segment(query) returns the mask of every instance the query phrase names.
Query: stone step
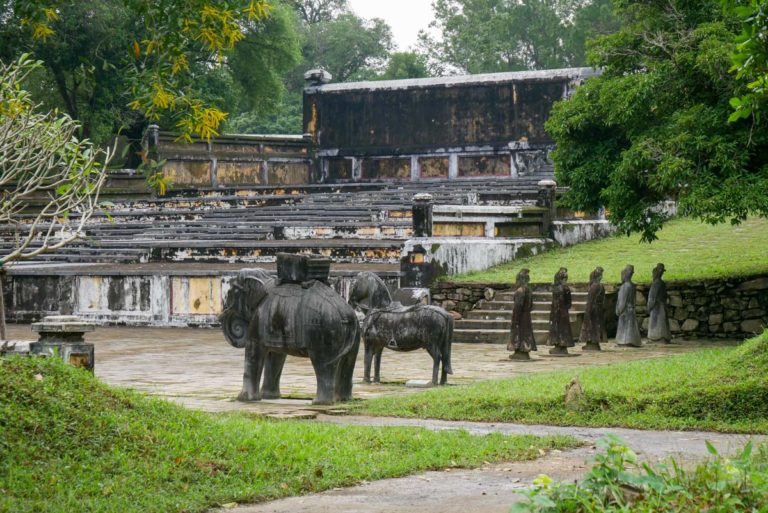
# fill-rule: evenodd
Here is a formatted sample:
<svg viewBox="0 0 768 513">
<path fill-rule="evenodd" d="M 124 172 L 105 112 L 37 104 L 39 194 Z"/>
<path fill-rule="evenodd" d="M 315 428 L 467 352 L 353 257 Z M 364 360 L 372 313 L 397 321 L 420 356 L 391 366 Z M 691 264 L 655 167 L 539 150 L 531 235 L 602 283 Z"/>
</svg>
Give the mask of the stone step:
<svg viewBox="0 0 768 513">
<path fill-rule="evenodd" d="M 455 322 L 455 329 L 468 330 L 499 330 L 510 329 L 511 324 L 509 319 L 462 319 Z"/>
<path fill-rule="evenodd" d="M 506 344 L 510 341 L 510 333 L 508 329 L 475 330 L 459 329 L 454 329 L 454 335 L 453 342 L 460 343 L 483 343 Z"/>
<path fill-rule="evenodd" d="M 544 301 L 551 302 L 551 291 L 533 291 L 532 294 L 535 301 Z M 514 297 L 514 290 L 497 292 L 494 300 L 508 301 L 512 301 Z M 572 298 L 577 299 L 577 298 L 581 299 L 582 298 L 586 299 L 587 293 L 586 291 L 572 290 Z"/>
<path fill-rule="evenodd" d="M 503 319 L 508 321 L 511 320 L 512 314 L 512 310 L 493 310 L 480 309 L 476 310 L 470 310 L 464 314 L 464 319 L 475 320 L 498 320 Z"/>
<path fill-rule="evenodd" d="M 484 310 L 505 310 L 512 311 L 514 305 L 514 301 L 498 301 L 495 300 L 491 301 L 484 301 L 480 304 L 480 308 Z"/>
<path fill-rule="evenodd" d="M 550 315 L 552 313 L 548 310 L 535 310 L 531 312 L 532 319 L 534 322 L 539 321 L 549 321 Z M 571 310 L 569 314 L 571 321 L 577 320 L 582 313 Z"/>
</svg>

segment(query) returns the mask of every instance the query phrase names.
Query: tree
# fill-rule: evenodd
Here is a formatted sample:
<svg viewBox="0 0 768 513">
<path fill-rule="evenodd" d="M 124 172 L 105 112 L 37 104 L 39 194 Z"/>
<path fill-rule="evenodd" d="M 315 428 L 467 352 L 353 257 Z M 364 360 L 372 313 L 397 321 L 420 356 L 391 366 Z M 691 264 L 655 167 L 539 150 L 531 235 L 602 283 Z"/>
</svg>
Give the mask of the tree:
<svg viewBox="0 0 768 513">
<path fill-rule="evenodd" d="M 0 270 L 5 264 L 19 259 L 32 258 L 42 253 L 60 248 L 83 236 L 83 228 L 97 208 L 100 190 L 106 178 L 106 164 L 112 155 L 96 148 L 89 141 L 77 138 L 80 125 L 69 116 L 55 111 L 41 112 L 23 87 L 24 80 L 42 67 L 42 63 L 28 60 L 26 55 L 16 62 L 0 66 L 0 192 L 0 224 L 6 232 L 12 247 L 7 254 L 0 256 Z M 0 279 L 0 339 L 5 339 L 5 328 L 2 283 Z M 21 216 L 31 205 L 37 208 L 28 215 Z"/>
<path fill-rule="evenodd" d="M 443 73 L 449 70 L 477 73 L 555 68 L 584 65 L 584 39 L 595 35 L 614 31 L 617 27 L 610 10 L 610 0 L 532 0 L 521 2 L 506 0 L 434 0 L 435 21 L 430 26 L 440 34 L 439 39 L 422 32 L 419 44 L 429 56 L 435 72 Z"/>
<path fill-rule="evenodd" d="M 746 92 L 731 99 L 731 104 L 735 111 L 731 114 L 730 121 L 736 121 L 754 116 L 759 120 L 761 115 L 768 107 L 768 0 L 721 0 L 728 13 L 739 18 L 743 28 L 736 40 L 736 52 L 732 55 L 733 69 L 737 74 L 737 79 L 745 84 Z"/>
<path fill-rule="evenodd" d="M 314 25 L 323 22 L 331 21 L 343 13 L 348 12 L 348 5 L 347 0 L 288 0 L 288 4 L 299 14 L 304 23 L 308 25 Z"/>
<path fill-rule="evenodd" d="M 657 206 L 666 199 L 677 200 L 678 212 L 713 223 L 729 220 L 736 223 L 751 214 L 768 215 L 768 131 L 763 120 L 754 126 L 749 122 L 726 123 L 731 111 L 729 101 L 741 87 L 729 72 L 737 27 L 736 20 L 723 14 L 718 1 L 657 0 L 652 2 L 615 1 L 623 28 L 615 34 L 598 38 L 591 44 L 590 63 L 603 69 L 602 76 L 587 80 L 570 99 L 556 104 L 546 127 L 558 146 L 553 155 L 558 182 L 570 188 L 564 201 L 573 209 L 593 211 L 606 206 L 612 220 L 625 233 L 640 232 L 650 242 L 668 217 Z"/>
<path fill-rule="evenodd" d="M 393 47 L 391 29 L 382 19 L 366 20 L 350 12 L 346 12 L 333 19 L 305 27 L 305 41 L 303 51 L 304 67 L 322 67 L 331 73 L 337 82 L 344 82 L 352 80 L 363 80 L 373 78 L 378 70 L 382 68 L 385 61 Z"/>
<path fill-rule="evenodd" d="M 284 76 L 286 94 L 271 111 L 253 112 L 242 112 L 233 118 L 227 127 L 232 130 L 247 133 L 302 133 L 302 93 L 305 86 L 304 74 L 308 69 L 320 67 L 329 71 L 336 82 L 375 79 L 382 70 L 393 45 L 391 31 L 388 25 L 381 19 L 366 20 L 349 11 L 346 0 L 292 0 L 288 3 L 294 8 L 298 18 L 298 31 L 301 42 L 301 62 Z"/>
<path fill-rule="evenodd" d="M 430 76 L 426 57 L 416 52 L 396 52 L 391 54 L 384 70 L 377 78 L 383 80 L 391 80 L 428 77 Z"/>
<path fill-rule="evenodd" d="M 70 115 L 82 112 L 85 106 L 92 107 L 101 100 L 119 98 L 126 100 L 130 110 L 150 121 L 168 120 L 187 140 L 194 135 L 206 138 L 217 135 L 219 125 L 227 116 L 222 110 L 206 101 L 198 85 L 200 74 L 225 66 L 228 55 L 248 33 L 258 34 L 262 23 L 274 9 L 267 0 L 159 0 L 151 2 L 140 0 L 98 0 L 94 2 L 78 2 L 74 0 L 4 0 L 0 5 L 0 26 L 2 33 L 3 48 L 17 56 L 22 52 L 47 53 L 51 62 L 48 79 L 52 81 Z M 89 122 L 81 128 L 92 131 L 94 118 L 87 116 Z M 67 50 L 58 59 L 57 54 L 63 48 Z M 112 27 L 117 32 L 113 41 Z"/>
</svg>

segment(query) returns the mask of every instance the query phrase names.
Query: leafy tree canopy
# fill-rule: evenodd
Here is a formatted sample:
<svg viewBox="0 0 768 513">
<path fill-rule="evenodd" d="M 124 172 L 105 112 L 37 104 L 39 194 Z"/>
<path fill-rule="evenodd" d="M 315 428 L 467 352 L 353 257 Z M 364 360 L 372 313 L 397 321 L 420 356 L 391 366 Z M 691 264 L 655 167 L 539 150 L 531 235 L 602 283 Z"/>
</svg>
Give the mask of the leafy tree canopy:
<svg viewBox="0 0 768 513">
<path fill-rule="evenodd" d="M 424 55 L 414 52 L 396 52 L 391 54 L 384 71 L 377 78 L 383 80 L 390 80 L 416 78 L 421 78 L 430 76 L 427 60 Z"/>
<path fill-rule="evenodd" d="M 301 61 L 285 75 L 284 81 L 287 92 L 271 112 L 242 112 L 228 123 L 228 130 L 245 133 L 302 133 L 302 93 L 305 86 L 304 73 L 310 68 L 323 68 L 331 73 L 335 82 L 375 79 L 382 71 L 394 46 L 390 27 L 381 19 L 366 20 L 350 11 L 346 0 L 287 0 L 298 18 L 298 31 L 301 43 Z"/>
<path fill-rule="evenodd" d="M 431 27 L 441 35 L 438 39 L 427 33 L 421 33 L 420 45 L 430 57 L 435 72 L 442 73 L 452 70 L 471 73 L 478 73 L 555 68 L 584 65 L 584 40 L 595 35 L 611 33 L 618 28 L 610 8 L 610 0 L 529 0 L 522 2 L 510 0 L 434 0 L 433 5 L 436 17 Z"/>
<path fill-rule="evenodd" d="M 746 85 L 746 92 L 732 99 L 731 104 L 735 110 L 730 119 L 734 121 L 754 116 L 759 120 L 761 116 L 768 108 L 768 0 L 721 0 L 728 13 L 738 17 L 742 22 L 742 31 L 737 38 L 736 52 L 731 56 L 738 79 Z"/>
<path fill-rule="evenodd" d="M 764 122 L 745 120 L 728 124 L 731 97 L 739 95 L 741 88 L 729 71 L 739 21 L 725 14 L 718 0 L 656 0 L 645 2 L 615 0 L 616 10 L 623 24 L 620 32 L 597 38 L 590 47 L 589 63 L 604 70 L 602 76 L 587 80 L 569 100 L 557 103 L 546 126 L 558 145 L 553 157 L 559 182 L 570 188 L 565 201 L 573 208 L 592 212 L 606 206 L 612 219 L 623 232 L 641 232 L 645 240 L 652 240 L 668 217 L 657 206 L 666 199 L 678 200 L 678 211 L 712 223 L 730 220 L 737 223 L 753 213 L 768 216 L 768 132 Z"/>
<path fill-rule="evenodd" d="M 4 0 L 0 5 L 0 46 L 3 59 L 10 59 L 29 51 L 45 61 L 45 71 L 38 74 L 37 90 L 48 95 L 53 91 L 59 97 L 46 102 L 59 104 L 73 117 L 83 120 L 82 131 L 100 138 L 114 130 L 114 119 L 124 125 L 136 120 L 163 121 L 163 125 L 178 130 L 184 138 L 216 136 L 226 113 L 221 109 L 239 101 L 251 109 L 269 102 L 266 97 L 280 96 L 279 76 L 296 61 L 298 50 L 288 12 L 270 0 L 154 0 L 95 0 L 89 3 L 70 0 Z"/>
</svg>

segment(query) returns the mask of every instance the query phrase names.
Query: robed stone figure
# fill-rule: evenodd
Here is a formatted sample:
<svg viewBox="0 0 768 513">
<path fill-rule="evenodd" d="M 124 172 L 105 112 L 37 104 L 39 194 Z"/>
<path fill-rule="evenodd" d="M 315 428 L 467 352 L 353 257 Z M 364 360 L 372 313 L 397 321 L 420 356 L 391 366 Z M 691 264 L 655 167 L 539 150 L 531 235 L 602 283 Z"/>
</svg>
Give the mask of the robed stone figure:
<svg viewBox="0 0 768 513">
<path fill-rule="evenodd" d="M 648 302 L 648 307 L 650 314 L 648 333 L 648 339 L 653 342 L 662 341 L 669 343 L 672 338 L 666 311 L 667 295 L 666 283 L 662 279 L 665 269 L 664 264 L 660 263 L 653 269 L 653 280 L 649 291 Z"/>
<path fill-rule="evenodd" d="M 604 271 L 602 267 L 598 267 L 591 273 L 588 291 L 585 312 L 579 338 L 580 342 L 584 343 L 583 350 L 601 351 L 600 343 L 604 340 L 604 327 L 603 308 L 605 300 L 605 289 L 601 282 Z"/>
<path fill-rule="evenodd" d="M 537 350 L 533 332 L 532 319 L 532 313 L 533 306 L 532 293 L 529 286 L 530 278 L 528 269 L 524 268 L 517 274 L 516 283 L 517 288 L 513 296 L 514 302 L 511 327 L 511 340 L 506 348 L 514 353 L 509 356 L 513 360 L 530 360 L 529 352 Z"/>
<path fill-rule="evenodd" d="M 568 355 L 568 348 L 575 345 L 571 331 L 570 322 L 570 315 L 569 311 L 572 305 L 572 300 L 571 291 L 567 283 L 568 276 L 566 268 L 562 268 L 555 274 L 552 292 L 552 298 L 550 318 L 548 345 L 555 346 L 548 351 L 552 355 Z"/>
<path fill-rule="evenodd" d="M 634 267 L 628 264 L 622 272 L 622 284 L 618 293 L 616 312 L 618 319 L 618 324 L 616 338 L 616 344 L 623 346 L 641 347 L 642 343 L 641 337 L 635 311 L 636 309 L 635 297 L 636 291 L 636 285 L 631 281 L 634 273 Z"/>
</svg>

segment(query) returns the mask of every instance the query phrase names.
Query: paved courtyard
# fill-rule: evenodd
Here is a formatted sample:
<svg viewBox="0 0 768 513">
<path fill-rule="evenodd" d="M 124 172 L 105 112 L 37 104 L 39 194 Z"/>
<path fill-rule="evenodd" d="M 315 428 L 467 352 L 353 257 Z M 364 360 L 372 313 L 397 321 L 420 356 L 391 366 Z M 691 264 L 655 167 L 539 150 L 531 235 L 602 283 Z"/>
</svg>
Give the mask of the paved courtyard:
<svg viewBox="0 0 768 513">
<path fill-rule="evenodd" d="M 212 411 L 243 409 L 290 414 L 294 408 L 304 411 L 315 392 L 315 378 L 309 359 L 289 357 L 283 372 L 281 387 L 285 401 L 267 401 L 262 404 L 245 404 L 234 401 L 241 387 L 244 352 L 227 345 L 219 329 L 106 327 L 102 327 L 86 337 L 96 345 L 96 375 L 109 384 L 129 387 L 172 399 L 191 407 Z M 601 353 L 583 353 L 577 348 L 572 351 L 580 356 L 569 358 L 549 357 L 545 346 L 529 363 L 511 362 L 504 346 L 485 344 L 454 344 L 452 354 L 454 375 L 448 377 L 451 384 L 463 384 L 485 379 L 503 378 L 526 373 L 544 372 L 559 369 L 573 369 L 575 374 L 583 367 L 631 360 L 662 357 L 694 350 L 701 347 L 730 342 L 683 341 L 670 345 L 650 345 L 640 349 L 621 348 L 609 343 Z M 407 380 L 427 380 L 431 378 L 432 360 L 424 350 L 402 353 L 385 350 L 382 359 L 382 385 L 363 384 L 363 352 L 361 347 L 356 365 L 353 394 L 358 399 L 388 394 L 409 393 L 418 390 L 404 386 Z M 9 327 L 9 339 L 34 339 L 29 326 L 13 325 Z"/>
</svg>

